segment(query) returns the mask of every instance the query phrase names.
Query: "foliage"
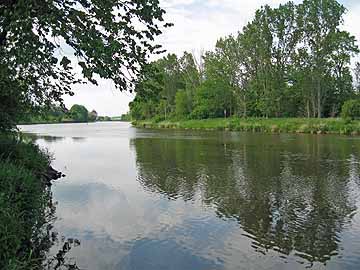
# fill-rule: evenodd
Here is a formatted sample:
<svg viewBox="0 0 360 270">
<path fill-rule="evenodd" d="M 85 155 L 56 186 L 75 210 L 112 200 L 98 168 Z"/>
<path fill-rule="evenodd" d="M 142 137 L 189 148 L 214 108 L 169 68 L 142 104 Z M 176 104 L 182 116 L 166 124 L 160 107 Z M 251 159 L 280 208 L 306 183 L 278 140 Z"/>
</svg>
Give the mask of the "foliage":
<svg viewBox="0 0 360 270">
<path fill-rule="evenodd" d="M 92 110 L 92 111 L 88 113 L 88 121 L 91 122 L 95 122 L 97 119 L 98 115 L 96 111 L 94 110 Z"/>
<path fill-rule="evenodd" d="M 76 104 L 72 106 L 69 112 L 70 115 L 72 119 L 73 119 L 76 121 L 83 122 L 87 122 L 88 120 L 88 111 L 85 106 L 80 105 Z"/>
<path fill-rule="evenodd" d="M 97 112 L 93 109 L 90 113 L 84 105 L 75 104 L 73 110 L 69 110 L 64 106 L 58 106 L 52 105 L 49 107 L 44 107 L 38 112 L 27 115 L 17 122 L 20 124 L 33 124 L 52 123 L 56 123 L 79 122 L 93 122 L 99 120 Z M 87 117 L 85 112 L 88 112 Z"/>
<path fill-rule="evenodd" d="M 201 77 L 195 62 L 196 62 L 193 55 L 185 52 L 183 56 L 179 58 L 174 54 L 170 54 L 156 61 L 151 63 L 143 70 L 139 80 L 135 87 L 136 95 L 134 101 L 130 103 L 130 113 L 133 119 L 145 119 L 157 116 L 161 118 L 167 119 L 171 117 L 185 112 L 190 113 L 193 107 L 193 102 L 196 90 L 200 83 Z M 180 93 L 178 97 L 178 102 L 184 102 L 178 108 L 182 107 L 180 111 L 176 112 L 176 96 L 179 91 L 185 92 L 182 97 Z"/>
<path fill-rule="evenodd" d="M 100 121 L 112 121 L 111 117 L 107 116 L 99 116 L 97 120 Z"/>
<path fill-rule="evenodd" d="M 208 80 L 203 84 L 199 88 L 196 93 L 194 109 L 192 113 L 192 117 L 196 119 L 212 118 L 221 117 L 225 117 L 229 115 L 231 111 L 233 98 L 229 86 L 221 81 L 216 81 Z"/>
<path fill-rule="evenodd" d="M 175 96 L 175 113 L 177 117 L 181 118 L 186 117 L 189 113 L 190 112 L 188 106 L 188 97 L 186 92 L 184 91 L 178 91 Z"/>
<path fill-rule="evenodd" d="M 325 119 L 311 118 L 244 118 L 233 117 L 231 118 L 217 118 L 196 120 L 166 121 L 157 122 L 152 120 L 142 120 L 134 121 L 133 125 L 138 127 L 157 128 L 208 130 L 220 130 L 233 131 L 252 132 L 275 133 L 299 133 L 322 134 L 335 134 L 356 135 L 360 135 L 360 121 L 349 121 L 338 118 L 329 118 Z"/>
<path fill-rule="evenodd" d="M 351 58 L 359 52 L 355 38 L 342 28 L 345 7 L 335 0 L 305 0 L 301 4 L 287 3 L 275 8 L 266 5 L 257 10 L 253 19 L 236 35 L 232 35 L 218 40 L 214 51 L 209 51 L 202 55 L 203 65 L 197 65 L 196 57 L 186 52 L 179 58 L 174 55 L 169 55 L 150 64 L 158 72 L 155 77 L 148 73 L 140 79 L 135 88 L 137 94 L 130 111 L 134 119 L 150 119 L 160 114 L 165 120 L 174 115 L 190 118 L 208 118 L 230 116 L 255 117 L 336 117 L 340 115 L 341 107 L 345 101 L 354 98 L 359 87 L 360 64 L 355 68 L 355 89 L 350 68 Z M 149 96 L 146 85 L 156 83 L 158 90 Z M 187 109 L 185 109 L 185 99 L 187 104 Z"/>
<path fill-rule="evenodd" d="M 149 53 L 161 53 L 160 46 L 154 43 L 154 38 L 162 33 L 160 27 L 166 27 L 171 25 L 163 22 L 164 10 L 160 8 L 158 0 L 140 0 L 128 1 L 118 0 L 106 1 L 84 0 L 80 1 L 74 0 L 45 1 L 31 0 L 9 0 L 0 2 L 0 114 L 1 118 L 0 129 L 9 129 L 14 126 L 19 117 L 23 116 L 30 109 L 36 109 L 40 106 L 47 105 L 55 101 L 62 102 L 62 94 L 72 94 L 71 87 L 74 83 L 89 82 L 96 84 L 98 78 L 112 79 L 119 90 L 131 89 L 135 78 L 139 71 L 146 63 Z M 81 78 L 75 74 L 75 66 L 79 67 L 82 73 Z M 74 56 L 68 57 L 62 55 L 62 51 L 70 52 Z"/>
<path fill-rule="evenodd" d="M 127 114 L 122 114 L 120 118 L 121 121 L 126 121 L 127 122 L 131 121 L 131 117 L 130 113 L 125 113 Z"/>
<path fill-rule="evenodd" d="M 23 143 L 17 137 L 11 136 L 0 136 L 0 231 L 0 269 L 39 269 L 44 256 L 44 251 L 50 248 L 51 244 L 49 237 L 46 230 L 46 226 L 52 210 L 51 201 L 51 195 L 44 182 L 39 179 L 46 173 L 50 160 L 49 155 L 42 151 L 35 145 L 31 143 Z"/>
<path fill-rule="evenodd" d="M 349 100 L 347 101 L 343 104 L 341 114 L 342 118 L 347 119 L 347 118 L 354 119 L 359 119 L 360 117 L 360 100 L 358 99 L 354 100 Z"/>
</svg>

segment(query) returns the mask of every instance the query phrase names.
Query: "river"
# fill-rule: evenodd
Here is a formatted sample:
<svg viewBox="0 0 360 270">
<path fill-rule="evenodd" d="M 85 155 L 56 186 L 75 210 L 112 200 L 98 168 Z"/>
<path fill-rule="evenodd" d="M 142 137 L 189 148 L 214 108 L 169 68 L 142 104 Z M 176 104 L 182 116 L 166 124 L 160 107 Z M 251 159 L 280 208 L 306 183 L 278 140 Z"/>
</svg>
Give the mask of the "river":
<svg viewBox="0 0 360 270">
<path fill-rule="evenodd" d="M 359 269 L 360 261 L 360 137 L 352 137 L 325 135 L 305 135 L 245 133 L 205 131 L 150 130 L 133 128 L 129 123 L 114 122 L 102 123 L 35 125 L 21 126 L 20 129 L 53 154 L 53 167 L 67 175 L 53 184 L 53 197 L 57 202 L 55 229 L 62 237 L 78 239 L 81 244 L 71 249 L 67 256 L 82 269 L 95 270 L 115 269 L 134 270 L 188 270 L 277 269 Z M 60 247 L 60 242 L 49 255 Z"/>
</svg>

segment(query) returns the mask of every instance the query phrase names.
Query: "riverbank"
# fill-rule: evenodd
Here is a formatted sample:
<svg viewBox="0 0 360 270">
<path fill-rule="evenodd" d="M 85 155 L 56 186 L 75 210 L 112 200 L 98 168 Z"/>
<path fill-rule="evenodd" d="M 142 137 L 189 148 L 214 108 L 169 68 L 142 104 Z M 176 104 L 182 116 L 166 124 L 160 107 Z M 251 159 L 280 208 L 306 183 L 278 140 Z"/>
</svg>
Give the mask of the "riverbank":
<svg viewBox="0 0 360 270">
<path fill-rule="evenodd" d="M 58 122 L 50 121 L 43 121 L 25 122 L 20 122 L 16 125 L 29 125 L 46 124 L 66 124 L 83 123 L 89 123 L 106 122 L 129 122 L 131 121 L 117 120 L 105 120 L 101 121 L 90 121 L 86 122 L 76 121 L 62 121 Z"/>
<path fill-rule="evenodd" d="M 132 125 L 136 127 L 149 128 L 185 129 L 202 130 L 217 130 L 234 131 L 253 132 L 276 133 L 298 133 L 321 134 L 333 134 L 356 135 L 360 135 L 360 121 L 356 120 L 346 120 L 338 118 L 316 119 L 318 118 L 273 118 L 269 119 L 263 118 L 249 118 L 245 119 L 241 118 L 218 118 L 216 119 L 192 120 L 185 120 L 177 121 L 173 120 L 157 122 L 152 120 L 145 120 L 133 121 Z"/>
<path fill-rule="evenodd" d="M 50 166 L 51 156 L 47 153 L 31 142 L 26 142 L 20 138 L 18 134 L 4 135 L 0 134 L 0 243 L 0 269 L 39 269 L 44 259 L 45 253 L 50 247 L 53 241 L 49 231 L 51 227 L 49 223 L 53 217 L 55 209 L 52 203 L 52 197 L 50 187 L 51 183 L 50 181 L 61 177 L 62 175 Z"/>
</svg>

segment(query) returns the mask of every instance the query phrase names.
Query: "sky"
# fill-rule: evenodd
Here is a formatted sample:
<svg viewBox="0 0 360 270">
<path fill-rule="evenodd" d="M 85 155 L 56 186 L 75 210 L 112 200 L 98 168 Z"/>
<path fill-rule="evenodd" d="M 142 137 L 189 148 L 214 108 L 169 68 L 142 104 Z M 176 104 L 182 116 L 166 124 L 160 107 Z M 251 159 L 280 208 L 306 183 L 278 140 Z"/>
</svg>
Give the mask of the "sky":
<svg viewBox="0 0 360 270">
<path fill-rule="evenodd" d="M 288 2 L 288 0 L 160 0 L 161 5 L 166 11 L 165 20 L 174 23 L 173 27 L 165 29 L 162 35 L 158 37 L 158 41 L 168 53 L 175 53 L 180 56 L 184 51 L 194 52 L 197 56 L 201 51 L 212 50 L 218 38 L 239 32 L 247 22 L 251 21 L 257 9 L 266 4 L 275 7 L 282 3 Z M 100 80 L 98 86 L 90 84 L 82 85 L 76 85 L 72 88 L 75 93 L 74 97 L 64 96 L 65 103 L 68 108 L 75 104 L 82 104 L 86 106 L 88 110 L 96 110 L 99 115 L 117 116 L 129 111 L 128 104 L 134 97 L 134 94 L 127 92 L 121 92 L 115 88 L 112 82 L 108 80 Z M 360 0 L 338 0 L 347 8 L 347 12 L 344 18 L 344 29 L 348 31 L 360 41 Z M 301 0 L 292 1 L 298 4 Z"/>
</svg>

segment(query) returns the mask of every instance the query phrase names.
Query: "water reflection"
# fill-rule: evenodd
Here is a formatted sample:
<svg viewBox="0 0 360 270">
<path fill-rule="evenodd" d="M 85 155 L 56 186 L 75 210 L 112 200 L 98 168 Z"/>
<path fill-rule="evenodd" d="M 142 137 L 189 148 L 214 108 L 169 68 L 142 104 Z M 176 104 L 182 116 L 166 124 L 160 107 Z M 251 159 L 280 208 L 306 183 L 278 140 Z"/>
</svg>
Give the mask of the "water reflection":
<svg viewBox="0 0 360 270">
<path fill-rule="evenodd" d="M 358 153 L 358 150 L 338 139 L 335 145 L 330 137 L 318 137 L 300 136 L 294 137 L 262 136 L 242 135 L 242 140 L 237 142 L 212 140 L 199 141 L 150 138 L 135 138 L 131 142 L 136 151 L 138 169 L 139 173 L 138 180 L 147 190 L 163 194 L 170 199 L 194 200 L 197 194 L 201 194 L 201 200 L 204 204 L 215 207 L 217 215 L 222 218 L 235 218 L 240 226 L 245 231 L 244 235 L 251 239 L 251 246 L 257 251 L 265 254 L 271 249 L 285 256 L 293 254 L 310 262 L 320 262 L 325 263 L 339 252 L 340 234 L 345 226 L 351 222 L 351 218 L 356 209 L 356 198 L 354 198 L 354 184 L 358 186 L 359 164 L 354 153 Z"/>
<path fill-rule="evenodd" d="M 42 135 L 34 133 L 24 133 L 23 136 L 26 136 L 24 137 L 33 141 L 42 140 L 47 143 L 52 143 L 59 142 L 65 140 L 65 137 L 59 136 L 46 135 Z"/>
<path fill-rule="evenodd" d="M 120 263 L 119 267 L 123 269 L 135 270 L 144 269 L 144 270 L 151 269 L 169 269 L 174 270 L 195 269 L 200 270 L 217 269 L 221 269 L 211 260 L 194 255 L 191 250 L 189 250 L 180 245 L 173 240 L 161 241 L 154 239 L 142 239 L 134 243 L 133 247 L 128 257 Z M 171 265 L 169 268 L 169 261 L 163 258 L 171 258 Z M 153 266 L 156 265 L 156 268 Z"/>
<path fill-rule="evenodd" d="M 83 142 L 87 139 L 84 137 L 72 137 L 72 140 L 75 142 L 80 142 L 78 143 Z"/>
<path fill-rule="evenodd" d="M 329 136 L 269 135 L 219 132 L 161 131 L 134 129 L 122 123 L 99 123 L 91 125 L 71 124 L 66 125 L 34 126 L 29 128 L 31 132 L 52 136 L 65 136 L 64 140 L 50 142 L 39 138 L 37 142 L 54 154 L 54 167 L 64 172 L 68 176 L 53 186 L 54 199 L 58 202 L 55 229 L 68 239 L 79 239 L 82 245 L 70 249 L 67 255 L 69 266 L 74 264 L 81 269 L 157 270 L 162 269 L 292 269 L 302 269 L 313 266 L 313 269 L 357 269 L 360 262 L 360 216 L 358 212 L 360 191 L 359 168 L 360 138 Z M 51 251 L 49 255 L 52 259 L 65 246 L 60 241 Z"/>
<path fill-rule="evenodd" d="M 59 230 L 81 239 L 81 249 L 74 250 L 69 254 L 75 258 L 80 268 L 91 269 L 116 269 L 133 270 L 144 269 L 148 270 L 167 269 L 223 269 L 223 263 L 207 255 L 208 241 L 215 240 L 221 245 L 221 240 L 231 227 L 221 222 L 216 216 L 211 216 L 194 210 L 190 205 L 178 204 L 167 201 L 158 202 L 150 197 L 138 205 L 132 205 L 129 197 L 120 190 L 100 183 L 90 183 L 92 184 L 76 185 L 72 184 L 60 185 L 55 188 L 56 200 L 63 202 L 57 213 L 60 218 L 57 225 Z M 59 250 L 59 244 L 53 248 Z M 91 254 L 102 254 L 95 257 Z"/>
</svg>

